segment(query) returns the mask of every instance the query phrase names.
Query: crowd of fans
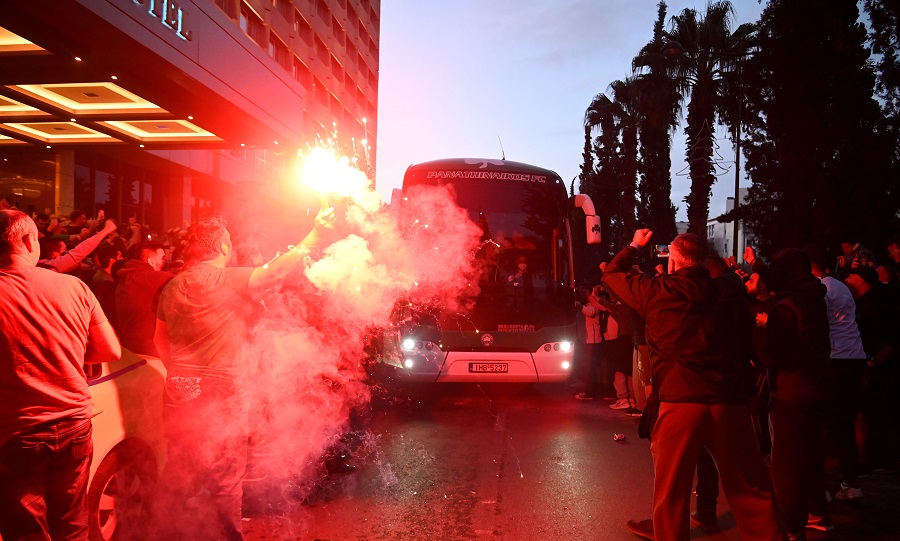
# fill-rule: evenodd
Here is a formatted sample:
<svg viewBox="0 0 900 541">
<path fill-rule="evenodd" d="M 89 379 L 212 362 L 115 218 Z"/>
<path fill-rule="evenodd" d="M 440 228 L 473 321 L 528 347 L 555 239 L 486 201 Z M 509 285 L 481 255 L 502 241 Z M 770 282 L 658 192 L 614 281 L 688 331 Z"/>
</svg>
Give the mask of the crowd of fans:
<svg viewBox="0 0 900 541">
<path fill-rule="evenodd" d="M 900 244 L 891 241 L 881 255 L 855 242 L 842 242 L 838 256 L 830 256 L 826 247 L 814 245 L 778 251 L 767 265 L 750 247 L 744 251 L 744 265 L 710 254 L 698 237 L 679 236 L 671 251 L 678 264 L 646 273 L 636 264 L 652 231 L 639 230 L 633 243 L 606 266 L 601 284 L 578 292 L 581 353 L 574 384 L 585 389 L 575 397 L 582 400 L 608 399 L 610 408 L 644 418 L 655 461 L 654 519 L 628 522 L 630 531 L 647 539 L 687 539 L 689 521 L 708 532 L 718 531 L 716 508 L 720 473 L 741 533 L 755 539 L 782 535 L 774 525 L 753 533 L 741 516 L 754 516 L 757 527 L 771 514 L 765 488 L 746 449 L 727 445 L 743 436 L 736 426 L 752 427 L 754 452 L 757 448 L 776 499 L 777 520 L 790 540 L 805 540 L 805 529 L 832 530 L 829 502 L 863 499 L 860 476 L 895 469 L 900 459 L 900 402 L 896 399 L 900 376 Z M 840 478 L 836 486 L 826 486 L 826 457 L 834 458 Z M 684 491 L 682 482 L 690 483 L 696 470 L 696 509 L 688 515 L 690 490 Z"/>
<path fill-rule="evenodd" d="M 101 210 L 95 218 L 89 218 L 82 210 L 74 210 L 68 214 L 36 213 L 32 216 L 38 228 L 40 251 L 38 266 L 75 276 L 85 282 L 97 298 L 104 312 L 116 331 L 123 346 L 135 353 L 158 356 L 153 340 L 157 303 L 160 291 L 185 266 L 182 257 L 185 233 L 181 228 L 174 228 L 162 234 L 153 234 L 133 216 L 125 223 L 117 223 Z"/>
</svg>

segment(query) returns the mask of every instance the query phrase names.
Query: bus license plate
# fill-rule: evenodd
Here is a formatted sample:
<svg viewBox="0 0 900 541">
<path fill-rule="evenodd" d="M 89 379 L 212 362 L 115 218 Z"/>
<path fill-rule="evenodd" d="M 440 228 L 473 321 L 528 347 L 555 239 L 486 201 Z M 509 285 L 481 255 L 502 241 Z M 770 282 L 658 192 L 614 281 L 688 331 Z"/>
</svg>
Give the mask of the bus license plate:
<svg viewBox="0 0 900 541">
<path fill-rule="evenodd" d="M 469 363 L 469 372 L 503 373 L 508 373 L 508 363 Z"/>
</svg>

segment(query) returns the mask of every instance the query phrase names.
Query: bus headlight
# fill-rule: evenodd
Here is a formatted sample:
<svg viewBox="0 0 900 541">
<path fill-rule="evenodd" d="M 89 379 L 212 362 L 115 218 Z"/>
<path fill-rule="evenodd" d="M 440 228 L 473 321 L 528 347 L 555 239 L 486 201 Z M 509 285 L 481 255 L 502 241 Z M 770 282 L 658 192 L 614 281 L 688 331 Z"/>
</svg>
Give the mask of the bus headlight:
<svg viewBox="0 0 900 541">
<path fill-rule="evenodd" d="M 410 351 L 415 349 L 415 340 L 414 340 L 410 338 L 407 338 L 402 341 L 402 349 Z"/>
<path fill-rule="evenodd" d="M 572 343 L 567 341 L 564 341 L 560 343 L 560 349 L 565 352 L 571 351 L 572 347 Z"/>
<path fill-rule="evenodd" d="M 413 367 L 414 363 L 412 359 L 407 358 L 407 359 L 404 360 L 404 364 L 403 362 L 405 368 L 410 369 Z"/>
</svg>

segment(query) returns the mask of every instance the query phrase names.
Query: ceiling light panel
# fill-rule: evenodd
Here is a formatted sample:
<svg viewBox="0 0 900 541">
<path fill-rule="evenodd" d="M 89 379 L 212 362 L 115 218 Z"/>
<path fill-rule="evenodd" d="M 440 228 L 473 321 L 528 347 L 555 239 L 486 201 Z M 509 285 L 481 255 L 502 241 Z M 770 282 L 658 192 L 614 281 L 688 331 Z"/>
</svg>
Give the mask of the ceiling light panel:
<svg viewBox="0 0 900 541">
<path fill-rule="evenodd" d="M 40 141 L 47 144 L 64 143 L 109 142 L 119 142 L 119 140 L 105 134 L 75 123 L 67 122 L 31 122 L 29 123 L 6 123 L 1 125 L 8 130 Z"/>
<path fill-rule="evenodd" d="M 37 85 L 14 85 L 6 87 L 65 111 L 70 114 L 144 114 L 149 113 L 166 114 L 166 111 L 153 103 L 142 98 L 113 83 L 107 82 L 90 83 L 51 84 Z"/>
</svg>

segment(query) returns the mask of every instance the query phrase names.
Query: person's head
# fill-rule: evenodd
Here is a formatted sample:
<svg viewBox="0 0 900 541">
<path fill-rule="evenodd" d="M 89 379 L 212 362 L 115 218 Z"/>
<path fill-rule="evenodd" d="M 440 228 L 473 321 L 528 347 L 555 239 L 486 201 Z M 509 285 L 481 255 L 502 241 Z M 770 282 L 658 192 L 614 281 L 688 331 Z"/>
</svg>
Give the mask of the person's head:
<svg viewBox="0 0 900 541">
<path fill-rule="evenodd" d="M 187 232 L 185 254 L 188 259 L 199 261 L 207 261 L 224 255 L 227 264 L 233 256 L 233 246 L 227 227 L 226 219 L 214 216 L 201 219 L 190 226 Z"/>
<path fill-rule="evenodd" d="M 848 239 L 846 239 L 840 243 L 840 248 L 842 253 L 846 256 L 853 252 L 855 247 L 856 243 Z"/>
<path fill-rule="evenodd" d="M 890 259 L 896 262 L 900 262 L 900 243 L 897 241 L 891 241 L 887 246 L 887 251 L 889 255 Z"/>
<path fill-rule="evenodd" d="M 38 213 L 34 219 L 36 224 L 39 230 L 45 230 L 49 226 L 50 220 L 49 215 L 45 213 Z"/>
<path fill-rule="evenodd" d="M 705 267 L 709 270 L 711 278 L 718 278 L 728 273 L 732 272 L 723 258 L 716 254 L 710 254 L 705 261 Z"/>
<path fill-rule="evenodd" d="M 99 250 L 96 257 L 98 267 L 104 269 L 109 270 L 113 263 L 123 257 L 121 251 L 115 247 L 108 244 Z"/>
<path fill-rule="evenodd" d="M 768 294 L 769 290 L 765 282 L 758 273 L 752 273 L 745 283 L 745 287 L 748 294 L 757 298 Z"/>
<path fill-rule="evenodd" d="M 669 272 L 673 272 L 681 268 L 693 266 L 700 266 L 704 265 L 708 257 L 709 251 L 706 241 L 697 235 L 692 233 L 684 233 L 675 237 L 670 245 Z"/>
<path fill-rule="evenodd" d="M 780 293 L 786 285 L 801 278 L 807 277 L 811 276 L 812 270 L 809 258 L 805 252 L 799 249 L 793 248 L 785 248 L 775 253 L 772 258 L 768 276 L 768 284 L 776 294 Z"/>
<path fill-rule="evenodd" d="M 28 263 L 33 265 L 38 262 L 40 251 L 37 227 L 33 220 L 26 214 L 18 210 L 2 209 L 0 213 L 0 257 L 16 256 L 25 258 Z"/>
<path fill-rule="evenodd" d="M 886 265 L 879 265 L 876 269 L 877 274 L 880 282 L 886 284 L 890 284 L 894 282 L 896 278 L 896 274 L 894 270 Z"/>
<path fill-rule="evenodd" d="M 877 271 L 871 267 L 864 264 L 850 270 L 846 278 L 845 283 L 850 290 L 854 298 L 858 298 L 880 284 L 880 282 Z"/>
<path fill-rule="evenodd" d="M 828 256 L 824 247 L 819 244 L 808 244 L 802 249 L 809 259 L 812 271 L 815 276 L 820 277 L 824 274 L 824 270 L 828 268 Z"/>
<path fill-rule="evenodd" d="M 517 270 L 524 272 L 528 267 L 528 258 L 523 255 L 519 255 L 516 260 Z"/>
<path fill-rule="evenodd" d="M 67 249 L 66 243 L 61 239 L 53 237 L 45 237 L 40 239 L 40 259 L 54 259 L 66 253 Z"/>
<path fill-rule="evenodd" d="M 139 259 L 145 262 L 149 265 L 156 271 L 162 271 L 165 261 L 165 250 L 163 244 L 158 242 L 152 242 L 148 241 L 140 244 L 140 248 Z"/>
<path fill-rule="evenodd" d="M 71 226 L 80 226 L 84 225 L 87 221 L 87 217 L 85 212 L 80 210 L 73 210 L 69 215 L 69 222 Z"/>
</svg>

